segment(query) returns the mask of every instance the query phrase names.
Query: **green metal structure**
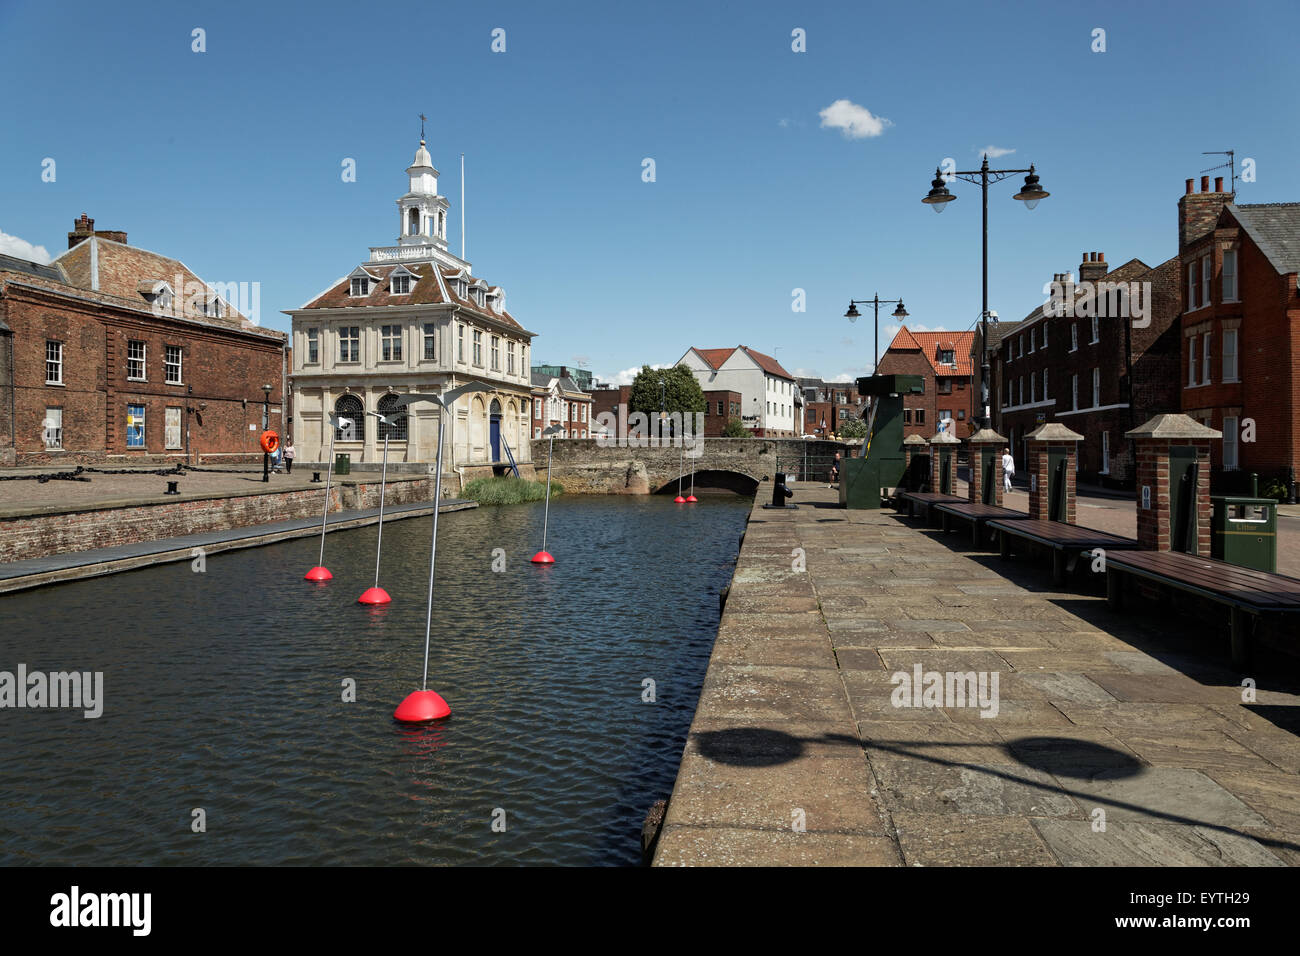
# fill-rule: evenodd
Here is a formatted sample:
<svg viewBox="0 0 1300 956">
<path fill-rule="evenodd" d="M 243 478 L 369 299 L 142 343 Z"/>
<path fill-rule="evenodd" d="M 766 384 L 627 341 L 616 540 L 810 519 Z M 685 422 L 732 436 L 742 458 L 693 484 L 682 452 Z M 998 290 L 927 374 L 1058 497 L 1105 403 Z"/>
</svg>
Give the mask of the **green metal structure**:
<svg viewBox="0 0 1300 956">
<path fill-rule="evenodd" d="M 875 375 L 857 379 L 858 394 L 873 397 L 868 433 L 861 456 L 844 460 L 841 467 L 840 502 L 842 506 L 857 510 L 880 509 L 882 501 L 882 489 L 898 487 L 902 482 L 905 469 L 903 446 L 903 407 L 905 394 L 924 394 L 924 379 L 915 375 Z"/>
</svg>

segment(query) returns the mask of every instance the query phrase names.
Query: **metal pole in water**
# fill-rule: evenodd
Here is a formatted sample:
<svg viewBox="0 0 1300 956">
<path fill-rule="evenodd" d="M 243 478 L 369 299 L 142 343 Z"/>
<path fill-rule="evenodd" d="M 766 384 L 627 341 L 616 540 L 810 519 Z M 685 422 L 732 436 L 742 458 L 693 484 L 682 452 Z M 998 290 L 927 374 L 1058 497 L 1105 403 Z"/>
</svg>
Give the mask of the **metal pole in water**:
<svg viewBox="0 0 1300 956">
<path fill-rule="evenodd" d="M 542 551 L 546 550 L 549 516 L 549 498 L 551 486 L 551 476 L 552 468 L 554 435 L 551 434 L 548 445 L 548 461 L 547 482 L 544 512 L 544 523 L 543 546 Z"/>
<path fill-rule="evenodd" d="M 437 470 L 435 481 L 435 490 L 431 544 L 430 563 L 426 617 L 426 641 L 424 655 L 422 690 L 427 690 L 427 676 L 431 628 L 431 616 L 436 556 L 437 531 L 439 511 L 444 426 L 447 409 L 445 405 L 439 411 Z"/>
<path fill-rule="evenodd" d="M 389 442 L 389 436 L 386 431 L 384 442 L 384 453 L 381 474 L 381 497 L 379 511 L 375 581 L 374 586 L 378 589 L 381 554 L 382 550 L 382 533 L 384 512 L 386 481 L 386 470 Z"/>
</svg>

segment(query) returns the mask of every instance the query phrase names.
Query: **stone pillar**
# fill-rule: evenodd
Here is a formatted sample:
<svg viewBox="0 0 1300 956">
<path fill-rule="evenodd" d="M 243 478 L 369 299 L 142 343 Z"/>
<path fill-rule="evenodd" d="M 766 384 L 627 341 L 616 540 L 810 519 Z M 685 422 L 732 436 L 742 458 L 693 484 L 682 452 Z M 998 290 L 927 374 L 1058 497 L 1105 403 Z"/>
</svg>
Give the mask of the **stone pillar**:
<svg viewBox="0 0 1300 956">
<path fill-rule="evenodd" d="M 935 493 L 952 493 L 952 488 L 955 482 L 956 462 L 956 451 L 961 442 L 954 436 L 945 432 L 937 434 L 930 439 L 930 490 Z M 949 484 L 945 488 L 942 482 L 943 468 L 945 460 L 948 466 Z"/>
<path fill-rule="evenodd" d="M 1176 526 L 1179 516 L 1173 513 L 1176 490 L 1171 491 L 1171 471 L 1181 472 L 1189 464 L 1196 463 L 1196 495 L 1192 507 L 1195 517 L 1195 526 L 1181 549 L 1205 558 L 1211 554 L 1210 441 L 1221 438 L 1222 433 L 1181 414 L 1156 415 L 1141 426 L 1126 433 L 1126 437 L 1135 440 L 1137 463 L 1137 535 L 1140 549 L 1166 551 L 1173 550 L 1182 530 Z"/>
<path fill-rule="evenodd" d="M 1065 461 L 1064 489 L 1064 515 L 1059 519 L 1069 524 L 1076 524 L 1077 456 L 1077 443 L 1085 437 L 1058 423 L 1047 423 L 1027 435 L 1027 471 L 1030 481 L 1028 514 L 1031 519 L 1047 520 L 1052 518 L 1050 496 L 1053 458 Z"/>
<path fill-rule="evenodd" d="M 926 453 L 927 442 L 921 435 L 908 435 L 903 441 L 904 460 L 904 479 L 909 491 L 921 491 L 922 485 L 913 469 L 913 463 L 915 456 Z"/>
<path fill-rule="evenodd" d="M 985 502 L 983 458 L 990 455 L 993 463 L 992 474 L 992 487 L 988 502 L 999 507 L 1003 506 L 1003 473 L 1001 458 L 1003 451 L 1008 445 L 1008 440 L 991 429 L 985 428 L 976 432 L 966 440 L 970 449 L 971 467 L 971 477 L 968 490 L 970 502 Z"/>
</svg>

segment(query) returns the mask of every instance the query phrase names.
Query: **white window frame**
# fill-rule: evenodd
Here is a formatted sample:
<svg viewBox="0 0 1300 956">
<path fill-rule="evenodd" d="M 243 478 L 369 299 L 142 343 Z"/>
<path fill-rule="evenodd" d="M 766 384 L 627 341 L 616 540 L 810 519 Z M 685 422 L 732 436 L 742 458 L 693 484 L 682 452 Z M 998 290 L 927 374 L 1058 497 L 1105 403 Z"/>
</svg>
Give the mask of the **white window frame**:
<svg viewBox="0 0 1300 956">
<path fill-rule="evenodd" d="M 421 360 L 428 362 L 437 362 L 437 324 L 433 322 L 425 322 L 422 326 L 422 345 Z"/>
<path fill-rule="evenodd" d="M 339 326 L 339 364 L 351 364 L 361 361 L 361 331 L 359 326 Z M 344 349 L 347 344 L 355 345 L 355 357 L 348 357 L 348 352 Z M 349 334 L 355 332 L 355 335 Z"/>
<path fill-rule="evenodd" d="M 1078 376 L 1076 372 L 1072 376 L 1072 410 L 1078 410 Z"/>
<path fill-rule="evenodd" d="M 1222 302 L 1238 302 L 1237 249 L 1225 249 L 1223 253 L 1221 272 L 1222 278 Z"/>
<path fill-rule="evenodd" d="M 46 406 L 45 417 L 43 421 L 42 437 L 45 450 L 62 450 L 63 416 L 63 406 Z M 51 414 L 56 413 L 57 419 Z M 51 422 L 55 422 L 52 427 Z"/>
<path fill-rule="evenodd" d="M 63 342 L 55 340 L 46 340 L 46 370 L 45 385 L 63 385 Z M 53 376 L 50 374 L 53 368 Z"/>
<path fill-rule="evenodd" d="M 183 429 L 182 408 L 178 406 L 166 406 L 164 412 L 164 450 L 179 450 L 183 448 Z M 172 416 L 175 412 L 175 432 L 172 431 L 172 424 L 168 421 Z"/>
<path fill-rule="evenodd" d="M 1099 316 L 1094 314 L 1091 318 L 1091 335 L 1090 344 L 1095 344 L 1099 342 L 1099 333 L 1100 329 L 1099 320 Z"/>
<path fill-rule="evenodd" d="M 1197 352 L 1197 336 L 1193 335 L 1187 337 L 1188 347 L 1188 387 L 1197 385 L 1196 375 L 1198 366 L 1196 354 Z"/>
<path fill-rule="evenodd" d="M 385 324 L 380 326 L 380 348 L 379 361 L 384 362 L 402 362 L 402 352 L 403 326 L 399 324 Z"/>
<path fill-rule="evenodd" d="M 1187 307 L 1188 311 L 1193 311 L 1198 308 L 1197 299 L 1197 293 L 1199 286 L 1197 276 L 1198 264 L 1198 260 L 1193 260 L 1188 264 L 1187 271 Z"/>
<path fill-rule="evenodd" d="M 458 363 L 465 364 L 465 335 L 464 337 L 465 327 L 463 323 L 457 323 L 457 359 Z"/>
<path fill-rule="evenodd" d="M 147 343 L 140 340 L 128 340 L 127 357 L 127 381 L 147 381 Z M 133 375 L 131 371 L 136 363 L 138 363 L 139 375 Z M 134 346 L 139 346 L 139 353 L 138 357 L 133 356 Z"/>
<path fill-rule="evenodd" d="M 1048 346 L 1048 324 L 1045 320 L 1042 329 L 1042 336 L 1041 347 L 1045 350 Z"/>
<path fill-rule="evenodd" d="M 316 365 L 320 363 L 319 336 L 319 328 L 309 328 L 305 330 L 306 332 L 306 344 L 307 354 L 303 365 Z"/>
<path fill-rule="evenodd" d="M 165 384 L 174 385 L 183 385 L 183 348 L 178 345 L 164 345 L 164 366 Z M 171 373 L 174 367 L 176 373 L 174 377 Z M 174 352 L 175 362 L 170 361 Z"/>
<path fill-rule="evenodd" d="M 1048 369 L 1044 368 L 1041 373 L 1042 377 L 1042 399 L 1045 403 L 1049 399 L 1048 382 Z"/>
<path fill-rule="evenodd" d="M 1212 353 L 1212 332 L 1207 332 L 1203 334 L 1202 341 L 1201 374 L 1202 384 L 1210 384 L 1212 381 L 1211 369 Z"/>
<path fill-rule="evenodd" d="M 490 362 L 491 360 L 490 370 L 499 372 L 501 370 L 500 359 L 500 337 L 495 335 L 490 337 Z"/>
<path fill-rule="evenodd" d="M 410 273 L 400 273 L 392 276 L 390 281 L 391 293 L 395 295 L 405 295 L 410 293 L 412 284 Z"/>
<path fill-rule="evenodd" d="M 1201 306 L 1209 305 L 1212 301 L 1211 290 L 1212 270 L 1211 253 L 1206 253 L 1201 258 Z"/>
<path fill-rule="evenodd" d="M 514 375 L 516 371 L 515 357 L 515 342 L 507 340 L 507 374 Z"/>
<path fill-rule="evenodd" d="M 352 277 L 350 283 L 350 297 L 365 297 L 369 295 L 369 278 L 365 277 Z"/>
<path fill-rule="evenodd" d="M 132 444 L 131 433 L 131 425 L 127 425 L 126 438 L 126 449 L 143 449 L 147 448 L 147 432 L 145 428 L 147 417 L 147 407 L 142 403 L 133 403 L 127 403 L 127 414 L 130 415 L 132 407 L 141 409 L 139 426 L 140 432 L 140 440 L 139 444 Z"/>
<path fill-rule="evenodd" d="M 1224 343 L 1222 362 L 1222 382 L 1239 382 L 1238 355 L 1239 329 L 1226 329 L 1223 331 Z"/>
<path fill-rule="evenodd" d="M 1072 322 L 1070 326 L 1071 334 L 1071 346 L 1070 351 L 1073 352 L 1077 351 L 1079 347 L 1078 342 L 1078 330 L 1077 323 Z"/>
<path fill-rule="evenodd" d="M 1097 408 L 1101 406 L 1100 383 L 1100 368 L 1095 366 L 1092 372 L 1093 396 L 1092 407 Z"/>
<path fill-rule="evenodd" d="M 473 366 L 483 368 L 483 352 L 482 331 L 477 329 L 472 329 Z"/>
</svg>

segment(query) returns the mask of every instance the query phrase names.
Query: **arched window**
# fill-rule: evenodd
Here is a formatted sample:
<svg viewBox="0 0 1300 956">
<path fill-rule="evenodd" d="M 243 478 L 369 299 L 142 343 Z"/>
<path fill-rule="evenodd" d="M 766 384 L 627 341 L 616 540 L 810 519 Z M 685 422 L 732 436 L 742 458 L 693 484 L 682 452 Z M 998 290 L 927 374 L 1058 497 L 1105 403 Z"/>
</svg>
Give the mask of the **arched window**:
<svg viewBox="0 0 1300 956">
<path fill-rule="evenodd" d="M 409 224 L 408 235 L 417 235 L 419 232 L 419 210 L 411 207 L 409 215 Z"/>
<path fill-rule="evenodd" d="M 500 401 L 494 398 L 492 401 L 490 408 L 490 415 L 497 416 L 501 415 L 502 409 Z"/>
<path fill-rule="evenodd" d="M 396 404 L 399 396 L 392 394 L 387 394 L 379 399 L 377 409 L 379 413 L 387 417 L 395 417 L 395 424 L 391 426 L 387 425 L 381 421 L 378 424 L 377 439 L 382 442 L 386 437 L 391 441 L 405 441 L 408 437 L 408 422 L 406 406 L 400 406 Z"/>
<path fill-rule="evenodd" d="M 338 417 L 352 420 L 349 426 L 342 426 L 335 429 L 335 441 L 354 442 L 364 441 L 364 433 L 365 427 L 363 406 L 359 398 L 353 395 L 343 395 L 336 401 L 335 412 Z"/>
</svg>

